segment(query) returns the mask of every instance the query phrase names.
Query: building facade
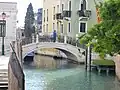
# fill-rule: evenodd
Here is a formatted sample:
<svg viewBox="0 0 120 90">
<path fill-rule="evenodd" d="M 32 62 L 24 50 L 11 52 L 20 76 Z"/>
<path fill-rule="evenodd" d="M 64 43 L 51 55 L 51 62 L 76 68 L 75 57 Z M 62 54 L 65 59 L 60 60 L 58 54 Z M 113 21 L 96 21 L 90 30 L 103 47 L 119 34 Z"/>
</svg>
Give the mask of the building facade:
<svg viewBox="0 0 120 90">
<path fill-rule="evenodd" d="M 42 31 L 42 15 L 43 9 L 41 8 L 39 9 L 38 10 L 37 17 L 37 21 L 38 27 L 37 28 L 40 34 Z"/>
<path fill-rule="evenodd" d="M 15 41 L 16 39 L 16 31 L 17 17 L 17 3 L 15 2 L 0 2 L 0 20 L 2 20 L 2 13 L 4 12 L 6 15 L 5 22 L 6 20 L 6 33 L 4 45 L 5 45 L 5 54 L 8 54 L 10 51 L 10 45 L 11 41 Z M 0 37 L 0 53 L 1 55 L 2 45 L 2 37 Z"/>
<path fill-rule="evenodd" d="M 43 5 L 43 32 L 47 33 L 51 33 L 54 29 L 55 31 L 56 29 L 57 33 L 62 34 L 62 35 L 71 37 L 76 38 L 76 35 L 79 34 L 81 35 L 82 34 L 86 32 L 95 24 L 97 23 L 97 15 L 96 11 L 95 2 L 94 0 L 44 0 Z M 96 4 L 97 3 L 100 1 L 104 1 L 102 0 L 97 0 Z"/>
<path fill-rule="evenodd" d="M 36 28 L 38 31 L 38 33 L 42 33 L 42 15 L 43 9 L 41 8 L 39 8 L 37 13 L 35 13 L 35 22 Z"/>
</svg>

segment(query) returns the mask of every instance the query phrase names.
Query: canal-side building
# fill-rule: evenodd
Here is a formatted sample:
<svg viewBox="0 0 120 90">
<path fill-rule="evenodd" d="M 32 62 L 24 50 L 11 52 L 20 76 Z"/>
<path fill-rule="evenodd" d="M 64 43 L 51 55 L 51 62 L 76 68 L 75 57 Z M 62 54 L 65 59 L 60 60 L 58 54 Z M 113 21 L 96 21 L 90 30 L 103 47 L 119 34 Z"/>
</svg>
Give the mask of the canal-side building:
<svg viewBox="0 0 120 90">
<path fill-rule="evenodd" d="M 42 33 L 42 15 L 43 9 L 41 8 L 39 8 L 37 13 L 35 13 L 35 25 L 38 32 L 38 33 Z"/>
<path fill-rule="evenodd" d="M 58 30 L 56 31 L 60 34 L 66 35 L 72 37 L 76 38 L 76 34 L 81 34 L 87 32 L 87 30 L 93 26 L 93 25 L 97 23 L 97 15 L 96 11 L 95 2 L 94 0 L 44 0 L 43 5 L 43 32 L 47 32 L 50 33 L 54 30 Z M 97 0 L 96 3 L 100 2 L 98 1 L 104 1 L 102 0 Z"/>
<path fill-rule="evenodd" d="M 5 45 L 5 54 L 9 53 L 10 49 L 10 42 L 16 40 L 16 31 L 17 17 L 17 3 L 15 2 L 0 2 L 0 20 L 2 20 L 2 13 L 4 12 L 6 15 L 6 19 L 5 17 L 6 23 L 6 33 L 4 45 Z M 1 53 L 2 48 L 1 50 L 2 47 L 2 39 L 0 36 L 0 55 Z"/>
<path fill-rule="evenodd" d="M 43 29 L 42 30 L 44 34 L 46 33 L 50 33 L 54 31 L 52 30 L 56 30 L 56 25 L 57 21 L 55 17 L 55 13 L 60 11 L 59 10 L 59 9 L 61 7 L 56 5 L 60 5 L 60 0 L 43 0 L 43 24 L 42 22 Z M 59 8 L 57 9 L 56 7 L 57 7 Z"/>
</svg>

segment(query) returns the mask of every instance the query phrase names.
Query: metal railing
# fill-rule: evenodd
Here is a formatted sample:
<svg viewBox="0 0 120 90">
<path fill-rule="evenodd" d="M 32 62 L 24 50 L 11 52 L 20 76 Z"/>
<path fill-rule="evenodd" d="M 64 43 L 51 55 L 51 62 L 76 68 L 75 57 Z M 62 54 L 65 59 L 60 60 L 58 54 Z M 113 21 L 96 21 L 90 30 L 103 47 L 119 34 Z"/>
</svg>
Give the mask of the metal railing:
<svg viewBox="0 0 120 90">
<path fill-rule="evenodd" d="M 24 45 L 32 43 L 32 38 L 28 37 L 24 38 L 22 40 L 22 45 Z"/>
<path fill-rule="evenodd" d="M 79 47 L 85 49 L 86 48 L 85 45 L 80 44 L 79 41 L 80 40 L 77 40 L 74 38 L 67 36 L 67 44 L 71 44 L 71 45 Z M 39 34 L 38 41 L 41 42 L 53 42 L 53 40 L 52 36 L 48 35 L 42 35 L 40 36 Z M 23 38 L 22 41 L 22 45 L 30 44 L 31 43 L 36 43 L 34 42 L 38 40 L 35 40 L 38 38 L 34 38 L 34 41 L 33 38 L 25 37 L 27 38 Z M 64 36 L 62 35 L 58 35 L 56 41 L 62 43 L 64 43 Z"/>
</svg>

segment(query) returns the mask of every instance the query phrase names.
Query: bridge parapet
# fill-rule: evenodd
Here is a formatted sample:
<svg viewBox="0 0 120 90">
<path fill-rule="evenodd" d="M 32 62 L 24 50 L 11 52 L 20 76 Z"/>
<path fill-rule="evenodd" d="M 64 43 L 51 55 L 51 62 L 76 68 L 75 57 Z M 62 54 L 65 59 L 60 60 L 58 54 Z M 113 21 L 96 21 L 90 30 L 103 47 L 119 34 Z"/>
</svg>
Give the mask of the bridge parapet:
<svg viewBox="0 0 120 90">
<path fill-rule="evenodd" d="M 51 42 L 38 42 L 40 43 L 35 43 L 27 45 L 22 46 L 23 50 L 23 59 L 28 53 L 44 48 L 55 48 L 65 53 L 69 59 L 75 60 L 76 61 L 81 62 L 85 61 L 85 56 L 81 54 L 83 53 L 80 53 L 85 51 L 85 50 L 81 48 L 79 48 L 78 47 L 68 44 L 56 42 L 57 43 Z M 81 50 L 79 51 L 78 49 L 79 49 Z"/>
<path fill-rule="evenodd" d="M 77 40 L 71 37 L 67 36 L 67 44 L 70 44 L 74 46 L 81 47 L 79 48 L 84 48 L 85 50 L 85 46 L 79 43 L 79 40 Z M 48 35 L 39 35 L 38 40 L 39 38 L 38 42 L 53 42 L 53 40 L 52 36 Z M 32 42 L 32 39 L 30 38 L 26 38 L 22 39 L 22 45 L 27 45 L 28 44 L 35 43 L 37 42 Z M 57 41 L 55 42 L 64 43 L 64 35 L 58 35 L 57 37 Z M 36 39 L 35 41 L 37 41 Z"/>
</svg>

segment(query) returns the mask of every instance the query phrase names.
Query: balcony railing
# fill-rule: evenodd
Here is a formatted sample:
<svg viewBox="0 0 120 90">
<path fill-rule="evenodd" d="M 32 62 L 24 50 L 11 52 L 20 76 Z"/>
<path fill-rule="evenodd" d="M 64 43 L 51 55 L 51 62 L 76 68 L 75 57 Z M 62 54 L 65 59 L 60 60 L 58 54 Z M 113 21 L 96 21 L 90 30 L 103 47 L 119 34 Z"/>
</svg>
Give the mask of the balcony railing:
<svg viewBox="0 0 120 90">
<path fill-rule="evenodd" d="M 78 10 L 78 13 L 79 17 L 88 17 L 88 19 L 91 15 L 91 11 L 89 10 L 83 10 L 85 11 L 82 10 Z"/>
<path fill-rule="evenodd" d="M 62 13 L 57 13 L 56 16 L 57 21 L 59 19 L 63 19 Z"/>
<path fill-rule="evenodd" d="M 65 10 L 62 12 L 62 16 L 65 17 L 69 17 L 70 19 L 71 15 L 71 11 Z"/>
</svg>

